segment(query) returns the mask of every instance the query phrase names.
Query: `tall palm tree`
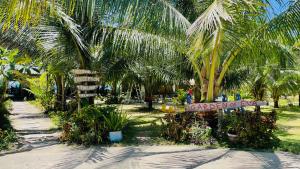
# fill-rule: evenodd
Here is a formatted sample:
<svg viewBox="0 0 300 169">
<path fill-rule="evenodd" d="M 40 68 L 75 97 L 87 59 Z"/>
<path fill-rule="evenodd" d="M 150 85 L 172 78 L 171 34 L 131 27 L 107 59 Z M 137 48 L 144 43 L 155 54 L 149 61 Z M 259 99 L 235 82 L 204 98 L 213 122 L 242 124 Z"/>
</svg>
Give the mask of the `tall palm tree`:
<svg viewBox="0 0 300 169">
<path fill-rule="evenodd" d="M 240 58 L 250 60 L 249 58 L 261 57 L 261 55 L 253 55 L 256 53 L 249 53 L 245 56 L 245 51 L 255 48 L 256 52 L 260 46 L 255 43 L 260 42 L 264 42 L 262 47 L 266 48 L 277 40 L 278 36 L 286 40 L 294 41 L 297 36 L 298 28 L 294 28 L 299 24 L 297 16 L 300 13 L 299 2 L 293 3 L 286 12 L 275 18 L 270 21 L 263 23 L 261 21 L 266 12 L 264 5 L 268 4 L 268 1 L 227 1 L 215 0 L 213 1 L 204 1 L 200 2 L 207 7 L 189 29 L 188 33 L 190 41 L 190 46 L 189 57 L 192 65 L 201 82 L 203 99 L 210 102 L 217 96 L 220 90 L 222 82 L 226 73 L 233 62 Z M 283 24 L 284 19 L 288 19 L 289 23 L 287 25 Z M 288 38 L 280 35 L 289 35 Z"/>
<path fill-rule="evenodd" d="M 113 53 L 114 56 L 118 55 L 123 57 L 130 56 L 137 56 L 142 54 L 148 57 L 158 53 L 168 56 L 177 55 L 178 51 L 176 47 L 180 42 L 183 38 L 185 31 L 190 24 L 180 13 L 167 2 L 162 0 L 154 1 L 147 0 L 143 1 L 132 0 L 128 1 L 113 1 L 105 2 L 98 0 L 90 1 L 81 1 L 77 0 L 69 1 L 54 1 L 41 1 L 34 3 L 25 1 L 24 3 L 12 0 L 3 2 L 4 6 L 10 5 L 12 7 L 8 10 L 2 9 L 6 15 L 2 15 L 3 25 L 3 29 L 22 28 L 27 24 L 31 27 L 24 27 L 28 29 L 35 35 L 39 47 L 41 47 L 45 57 L 49 58 L 54 61 L 67 58 L 73 58 L 76 62 L 78 67 L 86 69 L 91 69 L 93 65 L 100 66 L 92 63 L 97 58 L 101 58 L 104 53 Z M 27 15 L 31 12 L 37 15 Z M 32 21 L 32 19 L 38 20 L 40 22 Z M 45 9 L 42 13 L 40 9 Z"/>
</svg>

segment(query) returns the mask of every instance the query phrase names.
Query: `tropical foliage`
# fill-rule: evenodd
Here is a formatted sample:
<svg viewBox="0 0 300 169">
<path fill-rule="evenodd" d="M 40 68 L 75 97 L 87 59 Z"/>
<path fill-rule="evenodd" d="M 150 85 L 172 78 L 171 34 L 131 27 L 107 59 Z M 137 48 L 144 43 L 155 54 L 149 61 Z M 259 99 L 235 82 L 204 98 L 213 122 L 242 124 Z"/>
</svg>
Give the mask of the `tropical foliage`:
<svg viewBox="0 0 300 169">
<path fill-rule="evenodd" d="M 68 115 L 68 113 L 60 113 L 60 118 L 62 121 L 63 133 L 60 140 L 64 141 L 73 142 L 88 145 L 98 143 L 104 143 L 108 142 L 108 133 L 112 131 L 118 131 L 123 129 L 127 124 L 128 118 L 125 114 L 120 111 L 115 107 L 109 106 L 90 106 L 82 108 L 78 113 L 72 113 Z"/>
<path fill-rule="evenodd" d="M 57 116 L 62 115 L 61 125 L 64 131 L 62 140 L 88 144 L 105 142 L 109 130 L 121 130 L 126 126 L 128 117 L 114 107 L 106 106 L 93 106 L 94 98 L 80 99 L 77 93 L 72 69 L 87 69 L 95 71 L 100 78 L 98 85 L 111 87 L 106 104 L 129 102 L 133 95 L 148 103 L 148 109 L 153 110 L 154 95 L 161 94 L 159 88 L 170 89 L 174 85 L 184 88 L 177 93 L 179 101 L 184 104 L 188 80 L 194 78 L 196 83 L 193 87 L 196 102 L 213 102 L 223 93 L 231 94 L 246 89 L 250 99 L 258 100 L 273 99 L 275 107 L 279 107 L 278 102 L 281 96 L 299 94 L 300 101 L 299 80 L 299 45 L 300 1 L 289 1 L 287 9 L 280 14 L 269 18 L 270 5 L 274 3 L 284 5 L 281 0 L 274 2 L 267 0 L 198 0 L 112 0 L 108 1 L 98 0 L 45 0 L 35 1 L 1 0 L 0 5 L 0 45 L 4 47 L 0 49 L 0 107 L 5 100 L 8 81 L 12 79 L 22 81 L 42 104 L 46 110 L 58 111 Z M 194 142 L 202 145 L 201 139 L 211 143 L 211 134 L 217 137 L 216 126 L 217 117 L 215 112 L 206 113 L 203 118 L 201 113 L 193 115 L 182 113 L 166 115 L 164 137 L 180 142 Z M 248 128 L 249 132 L 238 132 L 241 144 L 259 148 L 268 145 L 273 140 L 274 121 L 273 116 L 268 117 L 266 123 L 257 106 L 256 113 L 248 112 L 244 115 L 233 116 L 242 123 L 231 124 L 232 127 Z M 37 67 L 41 70 L 37 73 L 40 77 L 29 77 Z M 260 144 L 251 139 L 268 140 Z M 255 118 L 257 124 L 250 120 Z M 28 58 L 20 61 L 19 58 Z"/>
</svg>

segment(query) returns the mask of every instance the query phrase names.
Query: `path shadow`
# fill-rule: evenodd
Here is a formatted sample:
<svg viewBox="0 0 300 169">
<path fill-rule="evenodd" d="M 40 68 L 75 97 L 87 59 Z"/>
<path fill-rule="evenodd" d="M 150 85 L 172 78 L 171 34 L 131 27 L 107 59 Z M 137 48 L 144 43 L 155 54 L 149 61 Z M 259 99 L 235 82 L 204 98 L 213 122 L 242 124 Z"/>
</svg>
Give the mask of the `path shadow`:
<svg viewBox="0 0 300 169">
<path fill-rule="evenodd" d="M 280 152 L 280 154 L 278 153 L 281 157 L 279 158 L 277 154 L 273 153 L 259 152 L 250 152 L 251 154 L 260 160 L 263 161 L 263 166 L 261 167 L 265 169 L 269 169 L 294 168 L 300 168 L 300 162 L 299 164 L 300 158 L 300 156 L 297 156 L 297 155 L 285 152 Z"/>
</svg>

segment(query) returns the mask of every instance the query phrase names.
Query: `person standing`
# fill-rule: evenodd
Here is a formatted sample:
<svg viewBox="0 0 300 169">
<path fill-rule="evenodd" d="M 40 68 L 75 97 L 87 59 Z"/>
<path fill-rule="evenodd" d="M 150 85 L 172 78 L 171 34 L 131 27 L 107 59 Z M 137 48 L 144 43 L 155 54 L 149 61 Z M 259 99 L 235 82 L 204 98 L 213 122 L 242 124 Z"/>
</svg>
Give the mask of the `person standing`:
<svg viewBox="0 0 300 169">
<path fill-rule="evenodd" d="M 192 104 L 192 89 L 189 89 L 187 93 L 187 102 L 188 104 Z"/>
</svg>

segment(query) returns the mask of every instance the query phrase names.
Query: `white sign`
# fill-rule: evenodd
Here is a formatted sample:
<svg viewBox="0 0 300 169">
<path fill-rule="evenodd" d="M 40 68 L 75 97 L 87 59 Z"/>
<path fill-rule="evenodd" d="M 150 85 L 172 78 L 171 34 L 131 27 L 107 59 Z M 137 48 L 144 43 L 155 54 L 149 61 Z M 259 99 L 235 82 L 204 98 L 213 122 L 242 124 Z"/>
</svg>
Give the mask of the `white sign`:
<svg viewBox="0 0 300 169">
<path fill-rule="evenodd" d="M 100 80 L 99 77 L 93 77 L 85 76 L 81 76 L 79 77 L 75 77 L 74 79 L 75 83 L 90 82 L 98 82 Z"/>
<path fill-rule="evenodd" d="M 82 85 L 78 85 L 77 88 L 78 90 L 83 91 L 92 91 L 97 89 L 99 87 L 96 85 L 88 86 Z"/>
<path fill-rule="evenodd" d="M 77 75 L 92 74 L 97 74 L 97 72 L 95 71 L 80 69 L 73 69 L 72 72 L 73 73 Z"/>
<path fill-rule="evenodd" d="M 267 105 L 267 102 L 261 101 L 250 101 L 240 100 L 242 101 L 225 102 L 207 103 L 200 103 L 188 105 L 185 107 L 185 111 L 190 112 L 207 111 L 217 110 L 221 109 L 236 108 L 250 106 L 260 106 Z"/>
<path fill-rule="evenodd" d="M 79 94 L 79 97 L 81 98 L 94 97 L 98 95 L 94 93 L 93 93 L 89 94 Z"/>
</svg>

